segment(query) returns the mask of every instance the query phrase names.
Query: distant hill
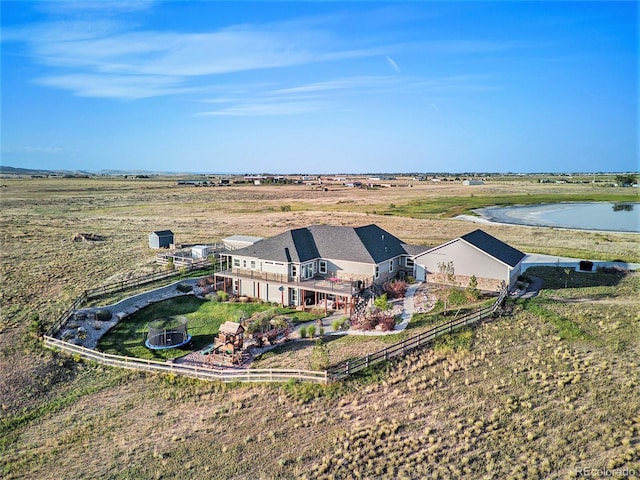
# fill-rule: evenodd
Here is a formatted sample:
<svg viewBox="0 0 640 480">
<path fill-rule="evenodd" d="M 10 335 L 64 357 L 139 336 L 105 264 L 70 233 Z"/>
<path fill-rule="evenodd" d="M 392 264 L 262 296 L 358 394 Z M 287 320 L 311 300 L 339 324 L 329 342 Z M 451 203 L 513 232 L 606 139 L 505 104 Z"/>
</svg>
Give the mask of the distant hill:
<svg viewBox="0 0 640 480">
<path fill-rule="evenodd" d="M 0 174 L 11 175 L 50 175 L 58 173 L 53 171 L 48 170 L 34 169 L 28 169 L 8 166 L 0 165 Z"/>
</svg>

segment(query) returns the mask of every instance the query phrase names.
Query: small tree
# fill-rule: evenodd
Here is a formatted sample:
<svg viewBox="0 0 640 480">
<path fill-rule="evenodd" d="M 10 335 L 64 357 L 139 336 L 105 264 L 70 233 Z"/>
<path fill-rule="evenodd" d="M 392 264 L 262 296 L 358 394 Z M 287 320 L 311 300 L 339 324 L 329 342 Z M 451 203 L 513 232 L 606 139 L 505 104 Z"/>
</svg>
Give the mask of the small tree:
<svg viewBox="0 0 640 480">
<path fill-rule="evenodd" d="M 438 263 L 438 268 L 440 273 L 440 277 L 442 281 L 450 284 L 457 285 L 455 278 L 455 269 L 453 261 L 446 262 L 448 263 L 442 262 Z"/>
<path fill-rule="evenodd" d="M 375 299 L 374 302 L 375 307 L 382 311 L 386 311 L 390 309 L 391 307 L 387 299 L 387 293 L 384 293 Z"/>
<path fill-rule="evenodd" d="M 472 275 L 470 278 L 469 283 L 467 287 L 467 291 L 470 297 L 471 297 L 476 300 L 480 297 L 480 290 L 477 288 L 478 284 L 477 279 L 475 275 Z"/>
<path fill-rule="evenodd" d="M 330 366 L 329 357 L 329 352 L 328 347 L 322 340 L 318 339 L 315 343 L 310 357 L 310 366 L 312 370 L 325 370 Z"/>
<path fill-rule="evenodd" d="M 565 279 L 565 288 L 569 287 L 568 286 L 568 280 L 569 280 L 572 269 L 570 268 L 566 268 L 564 269 Z"/>
</svg>

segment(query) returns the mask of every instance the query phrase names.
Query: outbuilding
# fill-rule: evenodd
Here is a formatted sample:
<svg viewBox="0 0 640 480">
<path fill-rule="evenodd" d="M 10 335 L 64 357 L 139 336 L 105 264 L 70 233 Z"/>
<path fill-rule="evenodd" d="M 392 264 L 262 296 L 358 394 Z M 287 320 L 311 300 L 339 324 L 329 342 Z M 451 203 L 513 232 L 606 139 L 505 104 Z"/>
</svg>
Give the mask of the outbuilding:
<svg viewBox="0 0 640 480">
<path fill-rule="evenodd" d="M 244 235 L 234 235 L 224 238 L 222 241 L 225 249 L 231 251 L 238 249 L 247 247 L 252 245 L 258 242 L 263 240 L 263 237 L 250 236 Z"/>
<path fill-rule="evenodd" d="M 174 242 L 174 235 L 172 231 L 168 230 L 163 230 L 161 231 L 155 231 L 149 234 L 149 247 L 154 249 L 163 248 L 169 248 Z"/>
<path fill-rule="evenodd" d="M 476 277 L 478 289 L 499 291 L 503 282 L 510 287 L 514 285 L 521 272 L 521 264 L 525 254 L 483 231 L 478 229 L 427 251 L 414 257 L 414 275 L 417 280 L 467 287 L 472 276 Z"/>
</svg>

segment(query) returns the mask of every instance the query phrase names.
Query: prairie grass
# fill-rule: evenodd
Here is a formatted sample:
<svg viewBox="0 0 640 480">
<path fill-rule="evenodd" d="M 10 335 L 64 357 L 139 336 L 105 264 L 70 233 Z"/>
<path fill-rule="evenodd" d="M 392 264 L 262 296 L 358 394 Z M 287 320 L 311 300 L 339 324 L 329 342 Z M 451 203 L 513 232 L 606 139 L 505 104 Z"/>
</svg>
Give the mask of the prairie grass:
<svg viewBox="0 0 640 480">
<path fill-rule="evenodd" d="M 269 385 L 230 385 L 124 371 L 81 362 L 40 348 L 28 330 L 35 311 L 44 326 L 49 325 L 82 290 L 137 272 L 152 270 L 155 253 L 147 248 L 148 232 L 171 227 L 180 243 L 208 243 L 236 233 L 265 236 L 313 223 L 360 225 L 374 222 L 406 241 L 433 246 L 474 229 L 478 226 L 438 216 L 419 219 L 366 213 L 417 200 L 435 202 L 441 197 L 470 197 L 470 189 L 459 185 L 415 183 L 413 187 L 370 191 L 331 187 L 328 193 L 300 186 L 205 188 L 178 187 L 172 179 L 106 179 L 3 179 L 0 225 L 3 259 L 0 311 L 0 468 L 3 478 L 426 478 L 572 478 L 578 468 L 640 468 L 640 341 L 638 274 L 627 275 L 611 285 L 548 285 L 539 297 L 545 310 L 568 320 L 589 336 L 561 339 L 557 327 L 546 318 L 515 304 L 511 315 L 475 328 L 468 348 L 419 351 L 394 363 L 383 364 L 339 386 Z M 482 229 L 527 252 L 579 252 L 578 258 L 638 259 L 637 235 L 596 233 L 488 225 Z M 591 185 L 538 185 L 528 179 L 494 180 L 472 191 L 478 196 L 525 194 L 590 194 L 601 189 Z M 337 357 L 356 356 L 389 345 L 371 336 L 361 343 L 345 339 L 327 343 Z M 77 231 L 104 235 L 104 242 L 71 242 Z M 235 202 L 248 202 L 237 209 L 259 213 L 233 213 Z M 292 212 L 279 212 L 281 204 L 291 204 Z"/>
</svg>

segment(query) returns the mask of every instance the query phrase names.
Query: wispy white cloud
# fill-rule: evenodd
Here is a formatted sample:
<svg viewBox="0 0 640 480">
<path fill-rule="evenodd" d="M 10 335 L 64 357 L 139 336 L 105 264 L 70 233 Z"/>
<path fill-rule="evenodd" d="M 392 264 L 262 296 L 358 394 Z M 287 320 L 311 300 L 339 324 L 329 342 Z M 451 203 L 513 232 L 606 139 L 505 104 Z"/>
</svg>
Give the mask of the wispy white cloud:
<svg viewBox="0 0 640 480">
<path fill-rule="evenodd" d="M 247 102 L 216 110 L 198 113 L 197 116 L 270 116 L 293 115 L 308 113 L 325 109 L 327 106 L 325 102 L 317 101 L 288 101 L 272 100 L 257 103 Z"/>
<path fill-rule="evenodd" d="M 145 0 L 118 0 L 107 2 L 97 1 L 83 2 L 57 2 L 44 8 L 57 12 L 50 21 L 18 28 L 3 29 L 2 42 L 25 42 L 32 58 L 41 65 L 49 67 L 48 72 L 32 80 L 37 84 L 69 91 L 78 96 L 130 99 L 191 93 L 204 90 L 203 84 L 214 84 L 216 76 L 242 72 L 300 66 L 317 63 L 383 56 L 396 73 L 401 69 L 391 56 L 392 52 L 415 49 L 430 53 L 461 54 L 495 51 L 513 46 L 505 43 L 477 41 L 416 42 L 395 45 L 389 39 L 379 40 L 374 36 L 354 39 L 333 29 L 332 25 L 346 21 L 346 16 L 307 18 L 276 23 L 256 25 L 237 25 L 202 32 L 159 31 L 139 28 L 105 12 L 128 12 L 152 7 L 154 2 Z M 389 77 L 361 77 L 317 82 L 266 92 L 272 95 L 308 94 L 312 92 L 343 91 L 350 88 L 379 88 L 394 81 Z M 84 12 L 90 19 L 84 16 L 71 13 Z"/>
<path fill-rule="evenodd" d="M 90 78 L 104 84 L 118 84 L 118 89 L 107 89 L 107 97 L 116 97 L 119 91 L 125 99 L 139 97 L 139 80 L 159 76 L 159 83 L 165 83 L 165 78 L 170 77 L 173 85 L 181 84 L 185 85 L 199 77 L 257 70 L 296 66 L 314 63 L 379 55 L 385 47 L 377 46 L 350 48 L 334 37 L 333 33 L 317 29 L 298 30 L 290 26 L 277 28 L 271 25 L 255 26 L 235 26 L 207 32 L 193 33 L 142 30 L 132 31 L 124 24 L 109 20 L 101 22 L 86 22 L 75 20 L 34 25 L 5 31 L 2 42 L 17 41 L 26 43 L 32 56 L 38 63 L 54 68 L 53 73 L 37 80 L 40 84 L 66 89 L 83 96 L 102 96 L 103 89 L 87 87 L 77 81 L 82 78 Z M 150 95 L 164 95 L 174 93 L 170 88 L 150 89 Z M 127 92 L 127 78 L 131 80 L 131 92 Z M 102 75 L 106 76 L 102 81 L 97 77 Z M 108 76 L 123 75 L 114 79 Z"/>
<path fill-rule="evenodd" d="M 400 86 L 394 77 L 382 76 L 356 76 L 275 89 L 265 84 L 244 87 L 241 96 L 236 92 L 228 94 L 222 93 L 222 97 L 208 98 L 202 102 L 211 104 L 230 105 L 216 110 L 198 113 L 199 116 L 222 115 L 230 116 L 271 115 L 289 115 L 306 113 L 337 108 L 340 98 L 352 98 L 357 94 L 370 93 L 374 91 L 382 91 Z M 230 88 L 235 91 L 235 86 Z"/>
<path fill-rule="evenodd" d="M 151 8 L 158 1 L 154 0 L 84 0 L 80 1 L 76 0 L 56 0 L 41 2 L 38 6 L 39 10 L 46 13 L 56 15 L 66 15 L 75 14 L 85 16 L 93 14 L 114 14 L 135 12 Z"/>
<path fill-rule="evenodd" d="M 72 91 L 76 96 L 121 99 L 135 99 L 192 92 L 197 89 L 181 86 L 181 79 L 173 77 L 134 75 L 72 74 L 42 77 L 36 80 L 38 84 Z"/>
<path fill-rule="evenodd" d="M 58 155 L 72 152 L 69 150 L 61 147 L 55 146 L 36 146 L 26 145 L 28 146 L 14 147 L 2 147 L 2 154 L 38 155 Z"/>
<path fill-rule="evenodd" d="M 390 56 L 386 55 L 385 57 L 390 66 L 398 73 L 401 73 L 401 71 L 398 65 Z"/>
</svg>

